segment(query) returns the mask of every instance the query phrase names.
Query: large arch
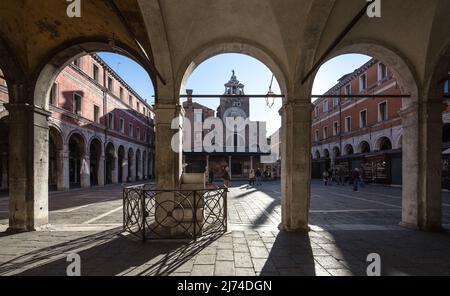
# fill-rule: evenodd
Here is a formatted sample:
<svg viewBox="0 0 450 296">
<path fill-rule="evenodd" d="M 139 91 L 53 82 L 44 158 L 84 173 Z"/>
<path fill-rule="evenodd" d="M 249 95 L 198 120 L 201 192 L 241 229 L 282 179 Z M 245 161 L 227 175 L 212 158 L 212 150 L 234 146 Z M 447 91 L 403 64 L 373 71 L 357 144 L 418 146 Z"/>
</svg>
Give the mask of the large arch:
<svg viewBox="0 0 450 296">
<path fill-rule="evenodd" d="M 279 84 L 282 93 L 287 94 L 289 87 L 289 82 L 287 72 L 281 65 L 281 62 L 265 47 L 247 40 L 214 40 L 203 45 L 198 48 L 192 53 L 187 55 L 177 75 L 177 85 L 176 89 L 180 90 L 180 94 L 184 90 L 188 80 L 191 75 L 198 66 L 205 61 L 217 55 L 228 53 L 234 53 L 243 54 L 255 58 L 269 68 L 275 76 Z"/>
<path fill-rule="evenodd" d="M 62 46 L 51 51 L 41 64 L 41 65 L 35 75 L 35 80 L 33 93 L 34 95 L 34 103 L 35 105 L 47 110 L 49 107 L 49 98 L 52 85 L 62 70 L 70 64 L 73 60 L 90 53 L 103 52 L 109 52 L 123 55 L 133 60 L 146 70 L 155 88 L 155 95 L 157 92 L 155 80 L 156 74 L 153 72 L 148 60 L 147 60 L 140 54 L 123 43 L 117 41 L 112 45 L 110 41 L 100 40 L 87 40 L 75 40 L 67 42 Z"/>
</svg>

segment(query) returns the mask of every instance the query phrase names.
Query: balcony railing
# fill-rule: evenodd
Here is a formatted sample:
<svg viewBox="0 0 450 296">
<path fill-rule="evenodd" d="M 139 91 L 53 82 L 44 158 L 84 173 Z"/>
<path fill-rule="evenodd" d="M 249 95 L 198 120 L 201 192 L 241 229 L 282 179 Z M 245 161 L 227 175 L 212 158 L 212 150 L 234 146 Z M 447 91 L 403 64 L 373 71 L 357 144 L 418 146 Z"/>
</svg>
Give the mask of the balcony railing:
<svg viewBox="0 0 450 296">
<path fill-rule="evenodd" d="M 195 240 L 201 236 L 227 232 L 227 189 L 217 187 L 199 190 L 157 190 L 149 185 L 140 185 L 125 188 L 123 192 L 123 230 L 145 241 L 149 240 L 166 239 L 191 239 Z"/>
</svg>

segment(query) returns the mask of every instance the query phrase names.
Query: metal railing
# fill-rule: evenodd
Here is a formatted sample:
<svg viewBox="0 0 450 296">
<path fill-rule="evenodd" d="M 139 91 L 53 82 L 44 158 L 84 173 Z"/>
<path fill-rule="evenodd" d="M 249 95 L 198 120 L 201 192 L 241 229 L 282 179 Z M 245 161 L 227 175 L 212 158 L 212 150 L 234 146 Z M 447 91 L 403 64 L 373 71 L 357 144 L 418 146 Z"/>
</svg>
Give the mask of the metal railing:
<svg viewBox="0 0 450 296">
<path fill-rule="evenodd" d="M 123 195 L 123 230 L 142 239 L 143 241 L 161 239 L 196 239 L 201 236 L 227 232 L 227 189 L 218 187 L 199 190 L 157 190 L 148 185 L 138 185 L 124 188 Z"/>
</svg>

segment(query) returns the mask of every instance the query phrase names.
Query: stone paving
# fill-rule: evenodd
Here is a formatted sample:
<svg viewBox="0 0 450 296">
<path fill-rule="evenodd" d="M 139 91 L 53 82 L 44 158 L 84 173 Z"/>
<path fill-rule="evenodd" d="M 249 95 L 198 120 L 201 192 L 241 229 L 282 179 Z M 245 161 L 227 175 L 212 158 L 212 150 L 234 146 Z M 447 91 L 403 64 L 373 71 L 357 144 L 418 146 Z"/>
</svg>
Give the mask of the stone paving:
<svg viewBox="0 0 450 296">
<path fill-rule="evenodd" d="M 383 275 L 450 275 L 450 232 L 424 233 L 405 229 L 398 226 L 400 219 L 400 188 L 368 186 L 355 193 L 348 187 L 325 187 L 318 182 L 313 182 L 311 206 L 311 230 L 308 234 L 279 232 L 277 228 L 280 221 L 280 186 L 278 182 L 269 182 L 257 188 L 250 188 L 243 184 L 235 184 L 229 195 L 229 234 L 205 237 L 195 242 L 165 241 L 143 243 L 122 233 L 121 187 L 117 186 L 52 194 L 50 198 L 50 226 L 45 231 L 17 234 L 0 233 L 0 275 L 65 275 L 67 266 L 66 256 L 77 252 L 81 257 L 82 275 L 170 275 L 174 276 L 241 275 L 323 275 L 327 276 L 356 275 L 366 275 L 366 259 L 369 253 L 380 253 Z M 0 224 L 6 229 L 7 219 L 7 198 L 0 200 Z M 449 207 L 450 195 L 444 192 L 444 224 L 450 224 Z"/>
</svg>

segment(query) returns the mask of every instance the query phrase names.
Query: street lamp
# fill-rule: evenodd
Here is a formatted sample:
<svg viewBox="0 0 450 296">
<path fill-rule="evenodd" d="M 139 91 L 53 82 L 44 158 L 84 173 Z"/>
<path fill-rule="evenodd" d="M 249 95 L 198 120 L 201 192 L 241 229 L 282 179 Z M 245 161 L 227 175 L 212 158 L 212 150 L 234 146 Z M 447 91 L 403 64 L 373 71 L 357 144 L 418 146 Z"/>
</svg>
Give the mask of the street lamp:
<svg viewBox="0 0 450 296">
<path fill-rule="evenodd" d="M 272 91 L 272 87 L 274 78 L 274 75 L 272 75 L 271 84 L 270 82 L 269 90 L 267 94 L 266 101 L 267 106 L 270 108 L 271 108 L 274 106 L 275 100 L 275 96 L 274 98 L 275 93 Z"/>
</svg>

